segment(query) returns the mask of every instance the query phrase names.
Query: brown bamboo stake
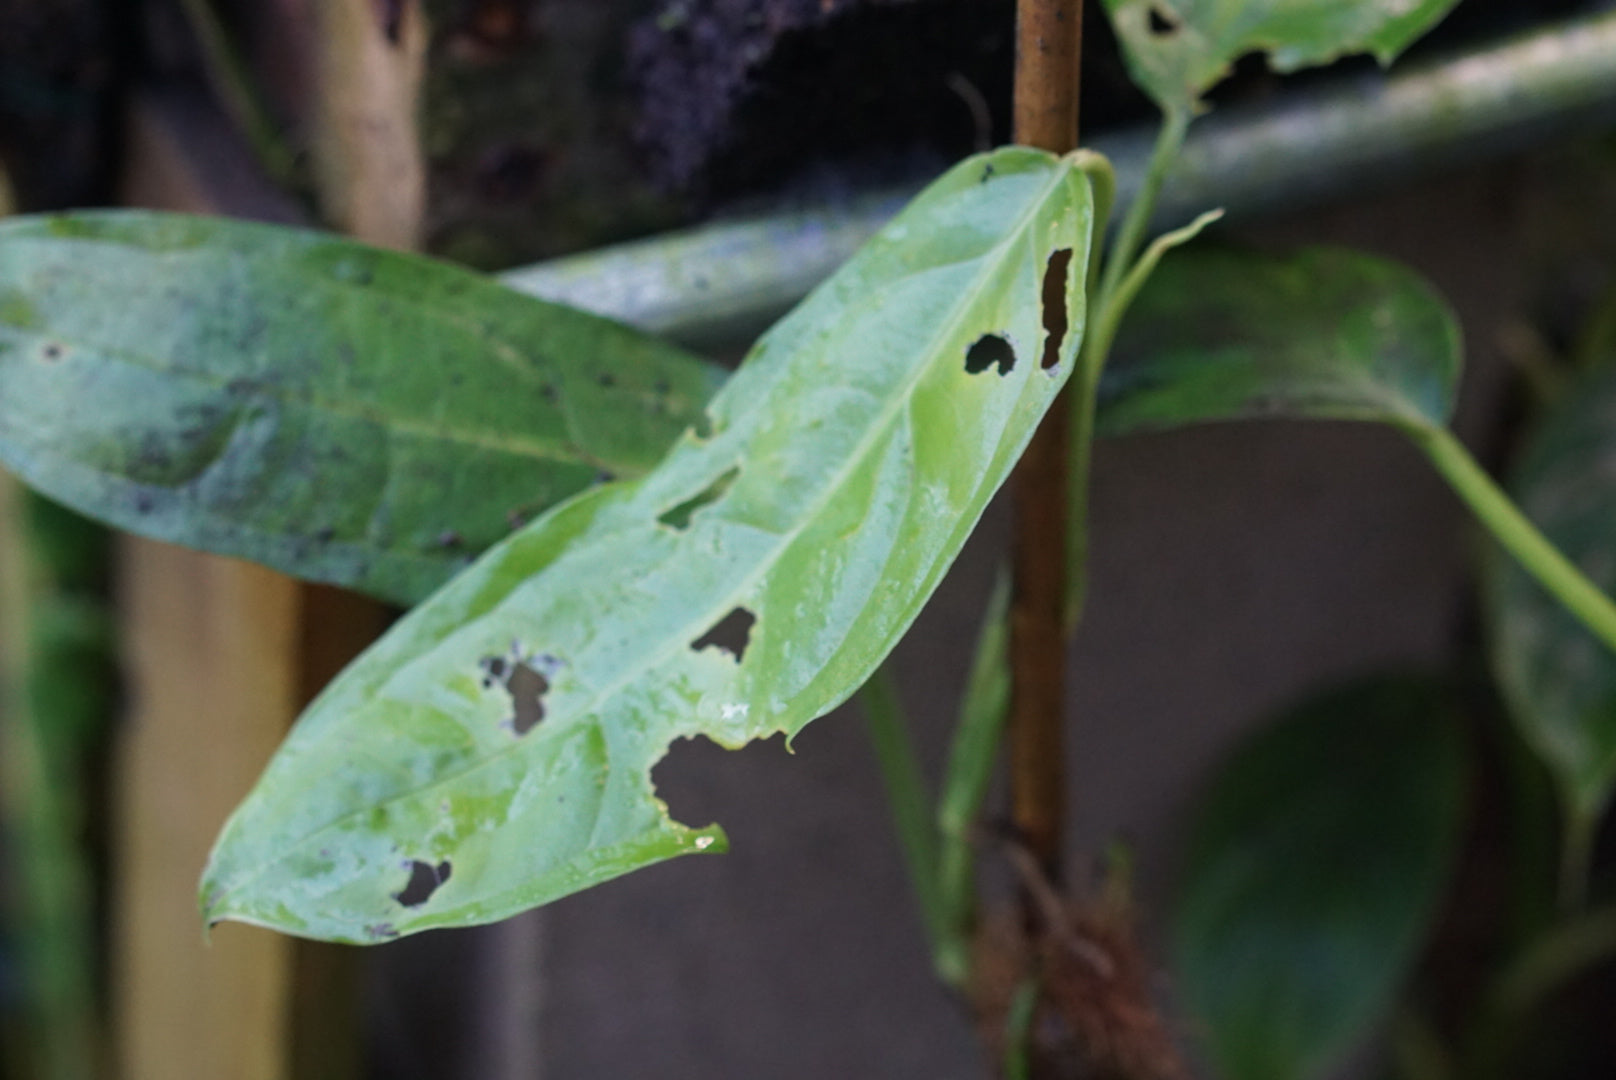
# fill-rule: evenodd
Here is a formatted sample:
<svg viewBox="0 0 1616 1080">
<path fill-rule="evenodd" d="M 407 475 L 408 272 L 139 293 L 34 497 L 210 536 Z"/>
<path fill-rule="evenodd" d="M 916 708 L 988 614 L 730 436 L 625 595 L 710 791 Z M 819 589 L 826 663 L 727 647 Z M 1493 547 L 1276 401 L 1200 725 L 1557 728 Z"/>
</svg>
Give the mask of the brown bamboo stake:
<svg viewBox="0 0 1616 1080">
<path fill-rule="evenodd" d="M 346 947 L 306 942 L 243 925 L 221 924 L 205 946 L 195 904 L 196 883 L 218 829 L 251 786 L 298 711 L 333 673 L 381 631 L 387 613 L 362 598 L 299 582 L 254 565 L 128 537 L 119 545 L 120 615 L 130 707 L 118 756 L 113 982 L 117 1075 L 124 1080 L 207 1077 L 211 1080 L 347 1080 L 360 1075 L 358 956 Z M 252 173 L 241 154 L 231 157 L 229 133 L 186 112 L 145 100 L 133 111 L 124 198 L 131 204 L 192 211 L 284 218 L 292 210 L 238 177 Z M 405 221 L 395 233 L 408 236 L 414 225 Z"/>
<path fill-rule="evenodd" d="M 1010 654 L 1012 678 L 1008 732 L 1012 821 L 1019 838 L 1051 880 L 1059 880 L 1064 794 L 1063 717 L 1065 637 L 1063 604 L 1066 593 L 1066 476 L 1070 438 L 1070 408 L 1065 394 L 1051 407 L 1013 476 L 1014 526 Z M 1083 0 L 1018 0 L 1014 117 L 1014 141 L 1060 154 L 1077 148 Z"/>
</svg>

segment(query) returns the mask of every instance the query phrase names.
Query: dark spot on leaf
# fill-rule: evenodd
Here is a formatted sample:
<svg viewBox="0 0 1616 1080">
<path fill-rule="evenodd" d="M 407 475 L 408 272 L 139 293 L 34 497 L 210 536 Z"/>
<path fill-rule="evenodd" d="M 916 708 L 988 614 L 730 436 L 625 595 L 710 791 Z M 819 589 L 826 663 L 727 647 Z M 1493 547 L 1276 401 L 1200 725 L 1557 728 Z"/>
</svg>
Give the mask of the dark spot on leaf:
<svg viewBox="0 0 1616 1080">
<path fill-rule="evenodd" d="M 394 899 L 404 907 L 415 907 L 425 903 L 441 885 L 450 879 L 452 867 L 447 859 L 434 866 L 419 860 L 413 860 L 410 865 L 410 877 L 406 886 L 401 892 L 394 894 Z"/>
<path fill-rule="evenodd" d="M 374 940 L 389 940 L 399 937 L 398 933 L 391 923 L 379 923 L 365 926 L 364 930 L 365 934 Z"/>
<path fill-rule="evenodd" d="M 532 664 L 535 658 L 523 659 L 518 648 L 513 647 L 510 657 L 486 656 L 480 663 L 483 673 L 483 687 L 490 690 L 496 685 L 502 686 L 510 696 L 512 704 L 512 715 L 508 721 L 516 735 L 524 735 L 533 729 L 545 717 L 544 696 L 550 687 L 549 679 Z"/>
<path fill-rule="evenodd" d="M 995 174 L 995 168 L 991 162 L 984 165 L 979 182 L 983 184 L 987 183 Z"/>
<path fill-rule="evenodd" d="M 692 515 L 697 511 L 716 502 L 728 492 L 740 470 L 738 465 L 727 470 L 704 489 L 692 497 L 670 508 L 658 517 L 659 523 L 675 530 L 681 531 L 688 528 Z"/>
<path fill-rule="evenodd" d="M 1179 20 L 1175 13 L 1159 4 L 1152 4 L 1150 8 L 1148 24 L 1150 32 L 1154 35 L 1163 36 L 1171 34 L 1179 28 Z"/>
<path fill-rule="evenodd" d="M 554 385 L 546 383 L 540 387 L 540 396 L 547 401 L 553 403 L 558 400 L 559 394 L 557 389 Z"/>
<path fill-rule="evenodd" d="M 334 528 L 330 526 L 324 526 L 317 530 L 314 536 L 316 540 L 321 543 L 327 543 L 334 539 L 336 534 Z"/>
<path fill-rule="evenodd" d="M 138 492 L 135 496 L 134 504 L 137 513 L 144 515 L 150 513 L 154 505 L 154 501 L 152 496 L 145 492 Z"/>
<path fill-rule="evenodd" d="M 45 360 L 53 362 L 60 359 L 63 354 L 61 346 L 53 342 L 45 345 L 42 350 L 42 355 Z"/>
<path fill-rule="evenodd" d="M 601 484 L 610 483 L 616 479 L 616 475 L 610 471 L 602 469 L 597 472 L 594 479 L 594 483 Z"/>
<path fill-rule="evenodd" d="M 697 419 L 691 430 L 695 439 L 699 441 L 708 441 L 714 436 L 716 429 L 710 414 L 704 411 Z"/>
<path fill-rule="evenodd" d="M 1064 248 L 1052 253 L 1048 260 L 1042 284 L 1042 322 L 1046 335 L 1041 362 L 1042 369 L 1048 370 L 1058 365 L 1060 358 L 1060 350 L 1069 326 L 1066 300 L 1068 272 L 1072 258 L 1072 249 Z"/>
<path fill-rule="evenodd" d="M 969 347 L 965 361 L 965 370 L 972 375 L 984 373 L 990 367 L 996 366 L 999 375 L 1006 375 L 1012 370 L 1016 362 L 1015 350 L 1008 339 L 1000 335 L 986 334 Z"/>
<path fill-rule="evenodd" d="M 665 396 L 671 393 L 671 385 L 666 379 L 658 379 L 653 386 L 654 392 L 659 395 Z"/>
<path fill-rule="evenodd" d="M 450 549 L 457 549 L 464 543 L 462 535 L 454 530 L 445 530 L 438 535 L 435 542 L 439 548 Z"/>
<path fill-rule="evenodd" d="M 737 607 L 727 614 L 704 635 L 692 642 L 691 648 L 698 652 L 712 645 L 731 654 L 737 663 L 741 662 L 749 645 L 751 631 L 757 620 L 755 615 L 744 607 Z"/>
<path fill-rule="evenodd" d="M 601 373 L 597 378 L 597 383 L 604 388 L 613 388 L 616 384 L 616 380 L 614 375 L 610 373 Z"/>
</svg>

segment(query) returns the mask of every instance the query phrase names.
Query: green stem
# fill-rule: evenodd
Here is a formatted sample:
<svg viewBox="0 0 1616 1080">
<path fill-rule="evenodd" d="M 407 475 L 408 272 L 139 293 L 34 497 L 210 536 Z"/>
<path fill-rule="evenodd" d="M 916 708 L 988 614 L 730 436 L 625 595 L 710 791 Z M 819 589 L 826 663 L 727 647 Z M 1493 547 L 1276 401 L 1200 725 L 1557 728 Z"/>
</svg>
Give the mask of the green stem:
<svg viewBox="0 0 1616 1080">
<path fill-rule="evenodd" d="M 1006 1080 L 1027 1080 L 1030 1076 L 1030 1036 L 1038 1002 L 1038 986 L 1035 980 L 1029 979 L 1018 985 L 1011 1000 L 1005 1023 L 1005 1049 L 1004 1072 Z"/>
<path fill-rule="evenodd" d="M 1160 190 L 1182 149 L 1191 119 L 1189 112 L 1181 108 L 1164 109 L 1163 122 L 1158 134 L 1139 189 L 1130 204 L 1107 259 L 1098 295 L 1100 310 L 1105 309 L 1133 264 L 1135 255 L 1141 248 Z"/>
<path fill-rule="evenodd" d="M 1586 908 L 1595 845 L 1600 819 L 1598 812 L 1589 813 L 1568 798 L 1564 813 L 1564 832 L 1561 849 L 1558 898 L 1561 912 L 1569 914 Z"/>
<path fill-rule="evenodd" d="M 1394 1019 L 1391 1032 L 1391 1052 L 1397 1073 L 1405 1080 L 1456 1080 L 1455 1064 L 1452 1053 L 1424 1015 L 1410 1006 L 1401 1010 Z"/>
<path fill-rule="evenodd" d="M 224 109 L 248 141 L 259 162 L 275 182 L 286 188 L 296 184 L 296 156 L 283 140 L 251 73 L 235 47 L 213 7 L 212 0 L 181 0 L 182 7 L 197 39 L 208 81 Z"/>
<path fill-rule="evenodd" d="M 90 884 L 77 839 L 76 804 L 64 772 L 77 763 L 51 745 L 68 739 L 74 716 L 42 715 L 33 691 L 39 680 L 42 593 L 27 529 L 26 494 L 12 478 L 0 473 L 0 813 L 12 842 L 10 852 L 17 881 L 17 923 L 13 928 L 19 949 L 29 1021 L 24 1049 L 33 1059 L 28 1075 L 47 1080 L 90 1080 L 96 1073 L 98 1027 L 93 980 Z"/>
<path fill-rule="evenodd" d="M 1523 949 L 1498 978 L 1491 999 L 1495 1017 L 1505 1020 L 1519 1020 L 1541 1005 L 1551 993 L 1596 965 L 1616 958 L 1616 906 L 1609 906 L 1581 915 L 1550 930 Z"/>
<path fill-rule="evenodd" d="M 1616 605 L 1541 534 L 1447 429 L 1410 423 L 1404 429 L 1500 544 L 1534 577 L 1599 640 L 1616 653 Z"/>
<path fill-rule="evenodd" d="M 935 959 L 938 971 L 945 983 L 964 988 L 969 965 L 968 944 L 976 907 L 975 851 L 974 834 L 998 758 L 1008 711 L 1009 683 L 1007 655 L 1010 584 L 1008 573 L 1001 567 L 983 619 L 946 768 L 938 810 L 938 827 L 940 836 L 939 891 L 944 926 Z"/>
<path fill-rule="evenodd" d="M 1071 398 L 1071 463 L 1068 475 L 1067 510 L 1067 593 L 1063 624 L 1068 638 L 1076 631 L 1086 599 L 1089 538 L 1088 507 L 1098 383 L 1106 356 L 1091 345 L 1095 326 L 1103 321 L 1098 299 L 1104 242 L 1116 196 L 1116 174 L 1110 162 L 1102 156 L 1080 148 L 1070 156 L 1076 166 L 1088 176 L 1093 194 L 1094 230 L 1091 240 L 1089 265 L 1085 277 L 1085 315 L 1084 338 L 1067 395 Z"/>
<path fill-rule="evenodd" d="M 1216 209 L 1200 214 L 1189 224 L 1157 237 L 1124 276 L 1113 292 L 1109 293 L 1097 314 L 1096 321 L 1087 343 L 1092 350 L 1090 361 L 1096 383 L 1123 318 L 1131 304 L 1167 252 L 1191 240 L 1209 225 L 1223 217 L 1223 210 Z"/>
<path fill-rule="evenodd" d="M 934 955 L 941 955 L 949 926 L 939 891 L 938 840 L 930 799 L 894 680 L 885 665 L 870 678 L 860 692 L 860 702 L 866 714 L 869 731 L 889 799 L 899 841 Z"/>
</svg>

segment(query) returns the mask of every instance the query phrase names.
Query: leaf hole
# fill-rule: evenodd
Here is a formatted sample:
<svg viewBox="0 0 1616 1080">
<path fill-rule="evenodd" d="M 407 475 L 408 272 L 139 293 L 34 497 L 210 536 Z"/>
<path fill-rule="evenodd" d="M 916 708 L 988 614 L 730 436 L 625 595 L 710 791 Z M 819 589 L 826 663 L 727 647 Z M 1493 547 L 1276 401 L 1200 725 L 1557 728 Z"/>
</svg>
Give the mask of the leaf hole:
<svg viewBox="0 0 1616 1080">
<path fill-rule="evenodd" d="M 1007 338 L 1001 335 L 987 334 L 979 339 L 968 348 L 965 360 L 965 370 L 972 375 L 980 374 L 995 366 L 999 375 L 1006 375 L 1012 370 L 1016 362 L 1016 357 L 1013 346 Z"/>
<path fill-rule="evenodd" d="M 744 607 L 736 607 L 722 618 L 705 634 L 691 643 L 691 649 L 698 652 L 709 647 L 716 647 L 730 654 L 738 664 L 742 661 L 749 645 L 751 632 L 757 620 L 755 614 Z"/>
<path fill-rule="evenodd" d="M 710 414 L 703 411 L 692 426 L 691 431 L 694 439 L 700 442 L 706 442 L 713 438 L 716 432 L 716 427 Z"/>
<path fill-rule="evenodd" d="M 1148 17 L 1148 27 L 1151 34 L 1159 37 L 1171 35 L 1179 29 L 1180 24 L 1177 14 L 1170 9 L 1158 3 L 1150 6 Z"/>
<path fill-rule="evenodd" d="M 403 907 L 417 907 L 429 900 L 439 887 L 450 879 L 452 868 L 451 863 L 446 859 L 435 866 L 420 860 L 413 860 L 410 864 L 410 877 L 404 889 L 392 896 Z"/>
<path fill-rule="evenodd" d="M 519 646 L 515 642 L 507 656 L 488 656 L 480 661 L 483 688 L 488 691 L 499 685 L 509 694 L 513 712 L 507 722 L 518 736 L 527 734 L 545 718 L 544 696 L 550 688 L 550 680 L 540 666 L 554 667 L 558 662 L 546 656 L 524 656 Z"/>
<path fill-rule="evenodd" d="M 740 470 L 738 466 L 732 466 L 699 493 L 669 509 L 659 516 L 657 520 L 660 524 L 681 532 L 687 528 L 695 512 L 718 501 L 728 492 Z"/>
<path fill-rule="evenodd" d="M 1057 366 L 1060 360 L 1060 350 L 1069 327 L 1069 322 L 1066 302 L 1068 273 L 1072 257 L 1071 248 L 1063 248 L 1052 253 L 1047 262 L 1042 284 L 1042 323 L 1046 333 L 1041 363 L 1042 368 L 1047 370 Z"/>
</svg>

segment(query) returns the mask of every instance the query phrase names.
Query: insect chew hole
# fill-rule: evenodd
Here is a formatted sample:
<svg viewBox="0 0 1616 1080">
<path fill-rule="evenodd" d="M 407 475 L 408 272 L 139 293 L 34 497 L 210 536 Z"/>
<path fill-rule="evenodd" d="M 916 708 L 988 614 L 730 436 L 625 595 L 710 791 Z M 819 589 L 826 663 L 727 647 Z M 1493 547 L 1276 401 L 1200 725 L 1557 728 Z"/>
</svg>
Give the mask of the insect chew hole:
<svg viewBox="0 0 1616 1080">
<path fill-rule="evenodd" d="M 739 466 L 732 466 L 704 489 L 688 499 L 670 508 L 658 517 L 658 523 L 678 531 L 683 531 L 688 527 L 695 512 L 720 500 L 732 486 L 740 470 Z"/>
<path fill-rule="evenodd" d="M 523 657 L 518 649 L 514 648 L 509 656 L 487 656 L 480 661 L 483 689 L 491 689 L 498 683 L 510 696 L 513 714 L 508 721 L 516 735 L 527 734 L 545 717 L 544 695 L 550 688 L 548 677 L 534 665 L 535 658 L 542 662 L 544 658 Z"/>
<path fill-rule="evenodd" d="M 404 889 L 394 895 L 394 899 L 404 907 L 415 907 L 425 903 L 441 885 L 448 881 L 451 875 L 452 867 L 448 860 L 441 861 L 435 866 L 420 860 L 413 860 L 410 865 L 410 878 Z"/>
<path fill-rule="evenodd" d="M 757 620 L 755 614 L 743 607 L 737 607 L 722 618 L 705 634 L 691 643 L 691 649 L 699 652 L 711 645 L 731 654 L 737 663 L 742 661 L 749 644 L 751 631 Z"/>
<path fill-rule="evenodd" d="M 1046 370 L 1055 367 L 1060 362 L 1060 350 L 1069 327 L 1066 299 L 1068 274 L 1072 256 L 1071 248 L 1063 248 L 1052 253 L 1047 261 L 1041 289 L 1042 323 L 1046 333 L 1040 366 Z"/>
<path fill-rule="evenodd" d="M 1176 13 L 1159 3 L 1151 3 L 1148 15 L 1148 24 L 1150 32 L 1154 35 L 1161 36 L 1169 35 L 1178 29 L 1179 23 Z"/>
<path fill-rule="evenodd" d="M 968 348 L 965 360 L 966 371 L 973 375 L 981 374 L 991 367 L 997 367 L 997 373 L 1002 376 L 1007 374 L 1014 368 L 1016 357 L 1013 346 L 1006 337 L 993 334 L 985 334 Z"/>
</svg>

